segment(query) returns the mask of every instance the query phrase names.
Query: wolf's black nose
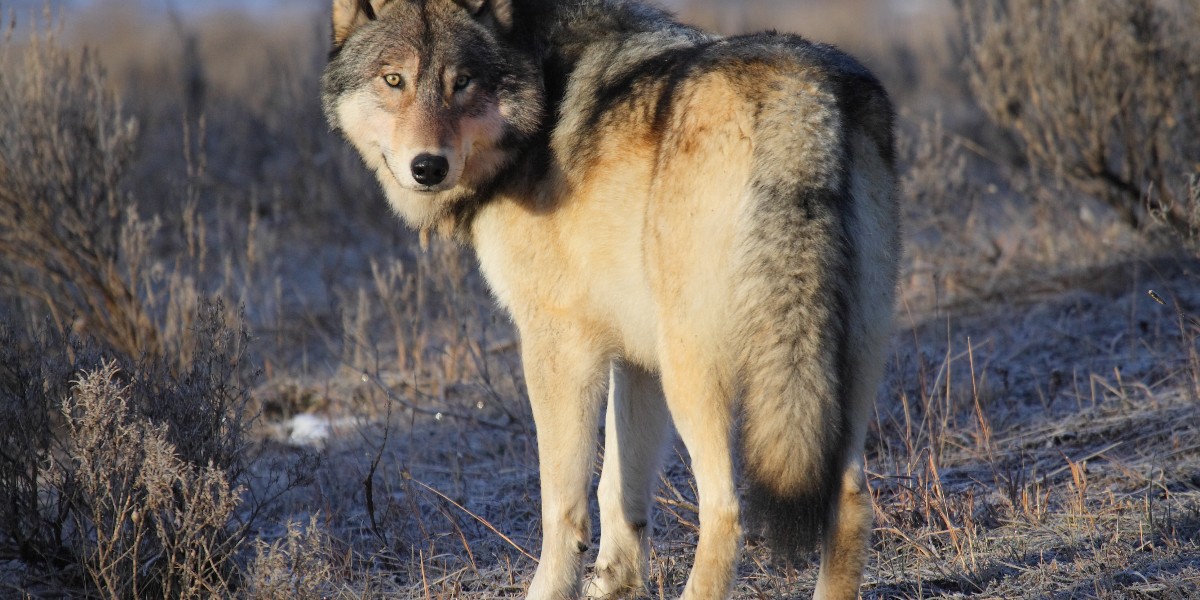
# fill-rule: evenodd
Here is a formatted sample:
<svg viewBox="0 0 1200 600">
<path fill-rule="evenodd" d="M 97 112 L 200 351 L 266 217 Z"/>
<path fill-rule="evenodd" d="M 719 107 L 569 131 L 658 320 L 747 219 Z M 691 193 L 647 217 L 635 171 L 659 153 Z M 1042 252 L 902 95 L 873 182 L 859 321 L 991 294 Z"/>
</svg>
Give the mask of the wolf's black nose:
<svg viewBox="0 0 1200 600">
<path fill-rule="evenodd" d="M 448 161 L 445 157 L 429 154 L 422 154 L 417 156 L 411 164 L 411 168 L 414 179 L 420 184 L 430 186 L 436 185 L 445 180 L 449 170 L 449 165 Z"/>
</svg>

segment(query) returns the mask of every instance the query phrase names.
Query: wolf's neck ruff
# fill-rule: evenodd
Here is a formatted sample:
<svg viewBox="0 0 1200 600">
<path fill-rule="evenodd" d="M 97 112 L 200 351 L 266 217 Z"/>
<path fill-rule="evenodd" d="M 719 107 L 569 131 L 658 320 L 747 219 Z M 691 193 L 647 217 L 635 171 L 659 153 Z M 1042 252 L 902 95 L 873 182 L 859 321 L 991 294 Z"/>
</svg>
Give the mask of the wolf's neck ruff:
<svg viewBox="0 0 1200 600">
<path fill-rule="evenodd" d="M 572 194 L 562 186 L 571 184 L 554 174 L 567 169 L 563 164 L 583 161 L 590 153 L 582 141 L 590 133 L 567 119 L 556 122 L 553 117 L 589 113 L 589 125 L 595 126 L 606 108 L 629 91 L 630 83 L 650 74 L 645 64 L 609 65 L 612 70 L 594 98 L 589 93 L 573 94 L 570 106 L 564 106 L 572 80 L 578 79 L 579 62 L 604 63 L 604 55 L 589 59 L 589 52 L 602 54 L 627 43 L 630 34 L 642 37 L 636 43 L 659 49 L 667 57 L 673 48 L 692 53 L 715 37 L 692 27 L 675 23 L 665 11 L 633 2 L 527 0 L 515 2 L 511 9 L 515 20 L 511 32 L 500 40 L 537 67 L 537 86 L 547 116 L 532 135 L 509 135 L 498 143 L 509 151 L 509 165 L 470 193 L 454 199 L 436 227 L 439 232 L 460 241 L 471 240 L 473 221 L 485 204 L 497 199 L 520 205 L 522 210 L 544 212 Z M 591 80 L 577 83 L 576 87 L 593 87 L 601 82 Z"/>
</svg>

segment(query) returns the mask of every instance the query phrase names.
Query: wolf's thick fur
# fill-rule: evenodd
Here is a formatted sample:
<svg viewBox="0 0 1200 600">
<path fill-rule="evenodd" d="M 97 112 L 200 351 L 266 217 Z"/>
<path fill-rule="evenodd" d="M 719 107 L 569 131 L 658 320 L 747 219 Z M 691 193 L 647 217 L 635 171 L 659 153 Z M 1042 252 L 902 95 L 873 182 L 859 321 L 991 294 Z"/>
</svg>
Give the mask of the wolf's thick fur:
<svg viewBox="0 0 1200 600">
<path fill-rule="evenodd" d="M 723 598 L 728 594 L 741 544 L 733 449 L 740 437 L 752 504 L 779 551 L 790 552 L 822 539 L 817 597 L 856 597 L 866 558 L 872 515 L 862 464 L 865 428 L 884 362 L 899 258 L 891 106 L 880 84 L 854 60 L 830 47 L 774 33 L 722 38 L 676 23 L 658 9 L 620 0 L 334 0 L 334 48 L 322 83 L 326 114 L 377 174 L 392 206 L 413 226 L 450 234 L 475 248 L 488 283 L 518 326 L 540 450 L 544 542 L 529 598 L 571 598 L 580 594 L 582 556 L 591 542 L 587 497 L 603 394 L 608 387 L 604 466 L 599 486 L 602 536 L 589 597 L 637 594 L 647 582 L 650 499 L 672 421 L 689 450 L 698 485 L 701 532 L 684 598 Z"/>
</svg>

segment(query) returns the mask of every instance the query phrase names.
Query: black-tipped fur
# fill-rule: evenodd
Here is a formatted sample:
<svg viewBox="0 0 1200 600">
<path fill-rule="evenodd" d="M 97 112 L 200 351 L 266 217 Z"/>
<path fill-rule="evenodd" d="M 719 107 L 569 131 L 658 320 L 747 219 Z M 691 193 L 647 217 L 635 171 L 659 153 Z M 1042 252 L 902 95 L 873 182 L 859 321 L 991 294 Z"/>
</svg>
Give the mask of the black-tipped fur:
<svg viewBox="0 0 1200 600">
<path fill-rule="evenodd" d="M 374 8 L 371 4 L 370 0 L 357 0 L 358 9 L 365 15 L 367 19 L 372 21 L 377 19 Z"/>
</svg>

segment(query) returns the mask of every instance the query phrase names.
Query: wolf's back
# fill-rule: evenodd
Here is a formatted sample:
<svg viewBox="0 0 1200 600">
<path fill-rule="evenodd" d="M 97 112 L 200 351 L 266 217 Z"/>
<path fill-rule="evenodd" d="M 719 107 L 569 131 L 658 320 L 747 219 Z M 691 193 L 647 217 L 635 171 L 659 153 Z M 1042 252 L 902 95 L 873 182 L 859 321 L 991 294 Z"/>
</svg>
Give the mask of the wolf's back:
<svg viewBox="0 0 1200 600">
<path fill-rule="evenodd" d="M 769 91 L 757 124 L 750 202 L 739 232 L 739 280 L 736 286 L 737 357 L 743 389 L 741 429 L 745 468 L 751 484 L 750 507 L 778 551 L 793 554 L 809 546 L 836 515 L 844 468 L 852 450 L 860 447 L 883 360 L 899 250 L 895 200 L 891 106 L 879 83 L 852 60 L 833 49 L 786 36 L 760 35 L 745 40 L 754 50 L 777 58 L 773 79 L 762 83 Z"/>
</svg>

